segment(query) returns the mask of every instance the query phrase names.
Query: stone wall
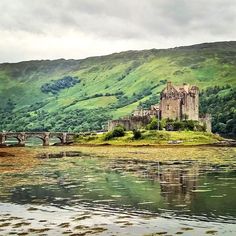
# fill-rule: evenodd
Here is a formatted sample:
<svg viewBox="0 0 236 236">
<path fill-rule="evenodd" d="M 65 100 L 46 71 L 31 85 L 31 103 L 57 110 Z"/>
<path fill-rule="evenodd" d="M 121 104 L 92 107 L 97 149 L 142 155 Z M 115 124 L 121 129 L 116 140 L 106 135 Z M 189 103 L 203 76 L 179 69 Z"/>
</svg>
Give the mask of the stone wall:
<svg viewBox="0 0 236 236">
<path fill-rule="evenodd" d="M 145 127 L 151 120 L 151 116 L 146 116 L 142 117 L 132 117 L 130 118 L 131 122 L 131 130 L 135 129 L 139 129 Z"/>
<path fill-rule="evenodd" d="M 187 94 L 187 95 L 183 97 L 182 104 L 182 109 L 181 114 L 182 112 L 181 118 L 184 119 L 186 114 L 188 120 L 198 120 L 199 118 L 199 97 L 198 92 L 195 94 Z"/>
<path fill-rule="evenodd" d="M 180 119 L 181 114 L 180 105 L 180 99 L 178 98 L 162 98 L 161 101 L 160 105 L 161 113 L 161 118 L 163 119 L 167 119 L 167 118 L 175 120 L 176 119 Z"/>
<path fill-rule="evenodd" d="M 201 125 L 205 125 L 206 127 L 206 131 L 208 132 L 212 132 L 212 118 L 210 114 L 206 114 L 204 117 L 200 117 L 199 120 L 199 124 Z"/>
<path fill-rule="evenodd" d="M 160 117 L 163 119 L 167 119 L 167 118 L 175 120 L 175 119 L 180 120 L 185 119 L 194 120 L 198 120 L 199 118 L 198 114 L 199 112 L 199 90 L 197 86 L 192 86 L 185 84 L 181 86 L 173 86 L 169 81 L 166 88 L 162 91 L 161 96 L 160 108 L 162 116 Z"/>
<path fill-rule="evenodd" d="M 108 131 L 112 131 L 115 127 L 119 125 L 123 126 L 126 130 L 130 130 L 131 128 L 131 123 L 130 119 L 120 119 L 118 120 L 112 120 L 108 121 Z"/>
<path fill-rule="evenodd" d="M 124 119 L 112 120 L 108 122 L 108 131 L 112 131 L 116 126 L 120 125 L 124 127 L 127 130 L 139 129 L 144 127 L 150 122 L 151 118 L 151 116 L 137 117 L 133 116 L 135 117 L 131 117 L 128 119 Z"/>
</svg>

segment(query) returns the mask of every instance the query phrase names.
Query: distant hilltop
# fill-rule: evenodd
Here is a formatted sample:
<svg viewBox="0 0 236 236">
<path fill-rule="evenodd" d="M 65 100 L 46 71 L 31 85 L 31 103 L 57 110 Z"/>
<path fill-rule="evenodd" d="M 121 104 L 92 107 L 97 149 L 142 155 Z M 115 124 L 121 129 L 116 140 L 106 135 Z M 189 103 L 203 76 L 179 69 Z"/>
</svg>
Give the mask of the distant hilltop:
<svg viewBox="0 0 236 236">
<path fill-rule="evenodd" d="M 128 59 L 135 59 L 135 56 L 137 56 L 141 54 L 150 54 L 150 52 L 154 54 L 157 53 L 168 53 L 176 51 L 189 51 L 194 50 L 192 51 L 199 50 L 217 50 L 226 51 L 230 50 L 235 51 L 236 43 L 236 41 L 223 41 L 219 42 L 213 42 L 194 44 L 195 45 L 179 46 L 170 48 L 158 49 L 154 48 L 152 49 L 136 50 L 132 50 L 117 52 L 110 54 L 107 55 L 93 56 L 85 58 L 73 59 L 66 59 L 62 58 L 54 59 L 44 59 L 23 61 L 15 62 L 9 63 L 11 62 L 4 62 L 0 63 L 0 67 L 2 65 L 11 65 L 18 66 L 16 65 L 22 66 L 27 64 L 28 63 L 36 64 L 41 63 L 45 65 L 48 64 L 49 66 L 54 65 L 61 65 L 62 63 L 66 63 L 68 67 L 69 66 L 77 65 L 79 63 L 78 62 L 102 60 L 107 58 L 112 59 L 116 59 L 123 58 L 124 56 Z"/>
</svg>

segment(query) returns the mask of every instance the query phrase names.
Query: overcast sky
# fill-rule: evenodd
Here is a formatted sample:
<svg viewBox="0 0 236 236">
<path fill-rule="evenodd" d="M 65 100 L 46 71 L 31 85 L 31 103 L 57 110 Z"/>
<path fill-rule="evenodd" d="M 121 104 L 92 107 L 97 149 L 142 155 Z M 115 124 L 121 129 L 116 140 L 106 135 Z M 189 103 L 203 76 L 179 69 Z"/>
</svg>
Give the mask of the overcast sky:
<svg viewBox="0 0 236 236">
<path fill-rule="evenodd" d="M 236 40 L 236 0 L 0 0 L 0 62 L 15 62 L 24 60 L 39 59 L 73 58 L 78 59 L 90 56 L 101 55 L 127 50 L 136 49 L 166 48 L 184 45 L 189 45 L 204 42 L 223 41 Z"/>
</svg>

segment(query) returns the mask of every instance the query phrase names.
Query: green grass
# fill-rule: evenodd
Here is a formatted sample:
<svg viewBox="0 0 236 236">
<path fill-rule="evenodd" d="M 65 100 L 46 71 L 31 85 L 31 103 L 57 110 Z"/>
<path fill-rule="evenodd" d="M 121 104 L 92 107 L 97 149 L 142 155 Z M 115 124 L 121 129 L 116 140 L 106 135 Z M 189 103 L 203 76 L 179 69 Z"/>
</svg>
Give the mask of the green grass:
<svg viewBox="0 0 236 236">
<path fill-rule="evenodd" d="M 135 102 L 131 102 L 117 109 L 110 106 L 118 103 L 118 98 L 114 96 L 105 96 L 97 98 L 93 98 L 82 101 L 85 97 L 90 97 L 96 94 L 104 94 L 108 93 L 112 94 L 122 91 L 130 100 L 134 94 L 142 93 L 144 89 L 151 88 L 152 95 L 159 94 L 165 85 L 160 83 L 161 80 L 171 80 L 174 84 L 179 85 L 183 83 L 188 83 L 197 85 L 202 89 L 216 85 L 221 86 L 228 84 L 236 88 L 236 72 L 235 68 L 236 62 L 236 42 L 224 42 L 203 45 L 198 45 L 173 49 L 159 50 L 129 51 L 101 57 L 97 57 L 79 60 L 30 61 L 21 63 L 9 64 L 0 64 L 0 96 L 1 100 L 0 109 L 5 107 L 6 102 L 10 99 L 15 103 L 14 114 L 16 117 L 21 113 L 21 109 L 27 106 L 33 105 L 39 102 L 45 102 L 44 106 L 38 110 L 49 113 L 41 122 L 46 123 L 53 118 L 55 112 L 60 112 L 60 114 L 66 121 L 71 111 L 84 110 L 89 110 L 97 108 L 107 108 L 106 114 L 114 118 L 116 118 L 128 115 L 138 106 L 140 102 L 148 98 L 149 95 Z M 74 76 L 78 76 L 82 82 L 68 89 L 61 90 L 58 95 L 46 94 L 42 93 L 40 89 L 42 85 L 51 81 L 59 79 L 67 75 Z M 17 126 L 17 124 L 9 125 L 13 122 L 9 120 L 1 127 L 4 129 Z M 104 111 L 97 110 L 97 114 L 103 115 Z M 86 118 L 83 122 L 91 124 L 90 120 Z M 72 106 L 68 106 L 75 101 L 79 102 Z M 75 129 L 74 124 L 70 128 Z"/>
<path fill-rule="evenodd" d="M 69 111 L 75 109 L 92 109 L 101 107 L 105 107 L 116 102 L 117 100 L 118 99 L 114 96 L 106 96 L 102 97 L 94 98 L 91 99 L 80 101 L 76 104 L 65 109 L 65 111 Z M 70 101 L 68 100 L 67 100 L 68 102 Z"/>
<path fill-rule="evenodd" d="M 114 119 L 119 119 L 117 118 L 123 117 L 130 113 L 132 111 L 136 109 L 141 101 L 146 100 L 146 99 L 146 98 L 139 101 L 128 105 L 121 108 L 119 108 L 113 112 L 113 115 Z"/>
<path fill-rule="evenodd" d="M 176 145 L 192 145 L 213 144 L 218 142 L 223 139 L 220 136 L 205 132 L 185 131 L 152 131 L 142 130 L 142 136 L 140 139 L 136 140 L 133 139 L 133 134 L 131 131 L 125 132 L 125 136 L 117 138 L 112 138 L 111 140 L 105 141 L 104 138 L 106 134 L 92 134 L 88 136 L 84 136 L 82 135 L 77 138 L 75 142 L 82 144 L 100 144 L 123 145 L 173 145 L 168 143 L 170 141 L 182 141 L 182 143 Z"/>
</svg>

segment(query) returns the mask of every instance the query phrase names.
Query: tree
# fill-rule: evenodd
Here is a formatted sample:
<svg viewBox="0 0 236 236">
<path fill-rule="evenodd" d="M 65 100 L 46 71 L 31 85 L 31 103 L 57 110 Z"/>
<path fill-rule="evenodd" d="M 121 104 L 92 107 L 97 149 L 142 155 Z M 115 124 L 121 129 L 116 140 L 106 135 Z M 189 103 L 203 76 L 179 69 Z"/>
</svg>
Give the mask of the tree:
<svg viewBox="0 0 236 236">
<path fill-rule="evenodd" d="M 158 121 L 156 117 L 154 117 L 150 120 L 152 121 L 147 125 L 147 129 L 150 130 L 157 130 L 158 128 Z"/>
<path fill-rule="evenodd" d="M 123 137 L 125 135 L 125 131 L 123 126 L 116 126 L 112 132 L 113 137 Z"/>
<path fill-rule="evenodd" d="M 222 123 L 218 123 L 216 126 L 216 129 L 219 131 L 217 132 L 224 133 L 226 132 L 226 124 Z"/>
<path fill-rule="evenodd" d="M 134 129 L 133 132 L 133 139 L 137 139 L 136 140 L 141 138 L 142 136 L 141 131 L 139 130 Z"/>
<path fill-rule="evenodd" d="M 117 126 L 112 130 L 114 131 L 107 132 L 104 138 L 105 141 L 109 140 L 116 137 L 123 137 L 125 134 L 125 130 L 123 126 L 119 125 Z"/>
<path fill-rule="evenodd" d="M 185 126 L 183 122 L 179 121 L 176 121 L 174 122 L 173 123 L 174 130 L 177 130 L 175 131 L 180 130 L 184 130 Z"/>
</svg>

